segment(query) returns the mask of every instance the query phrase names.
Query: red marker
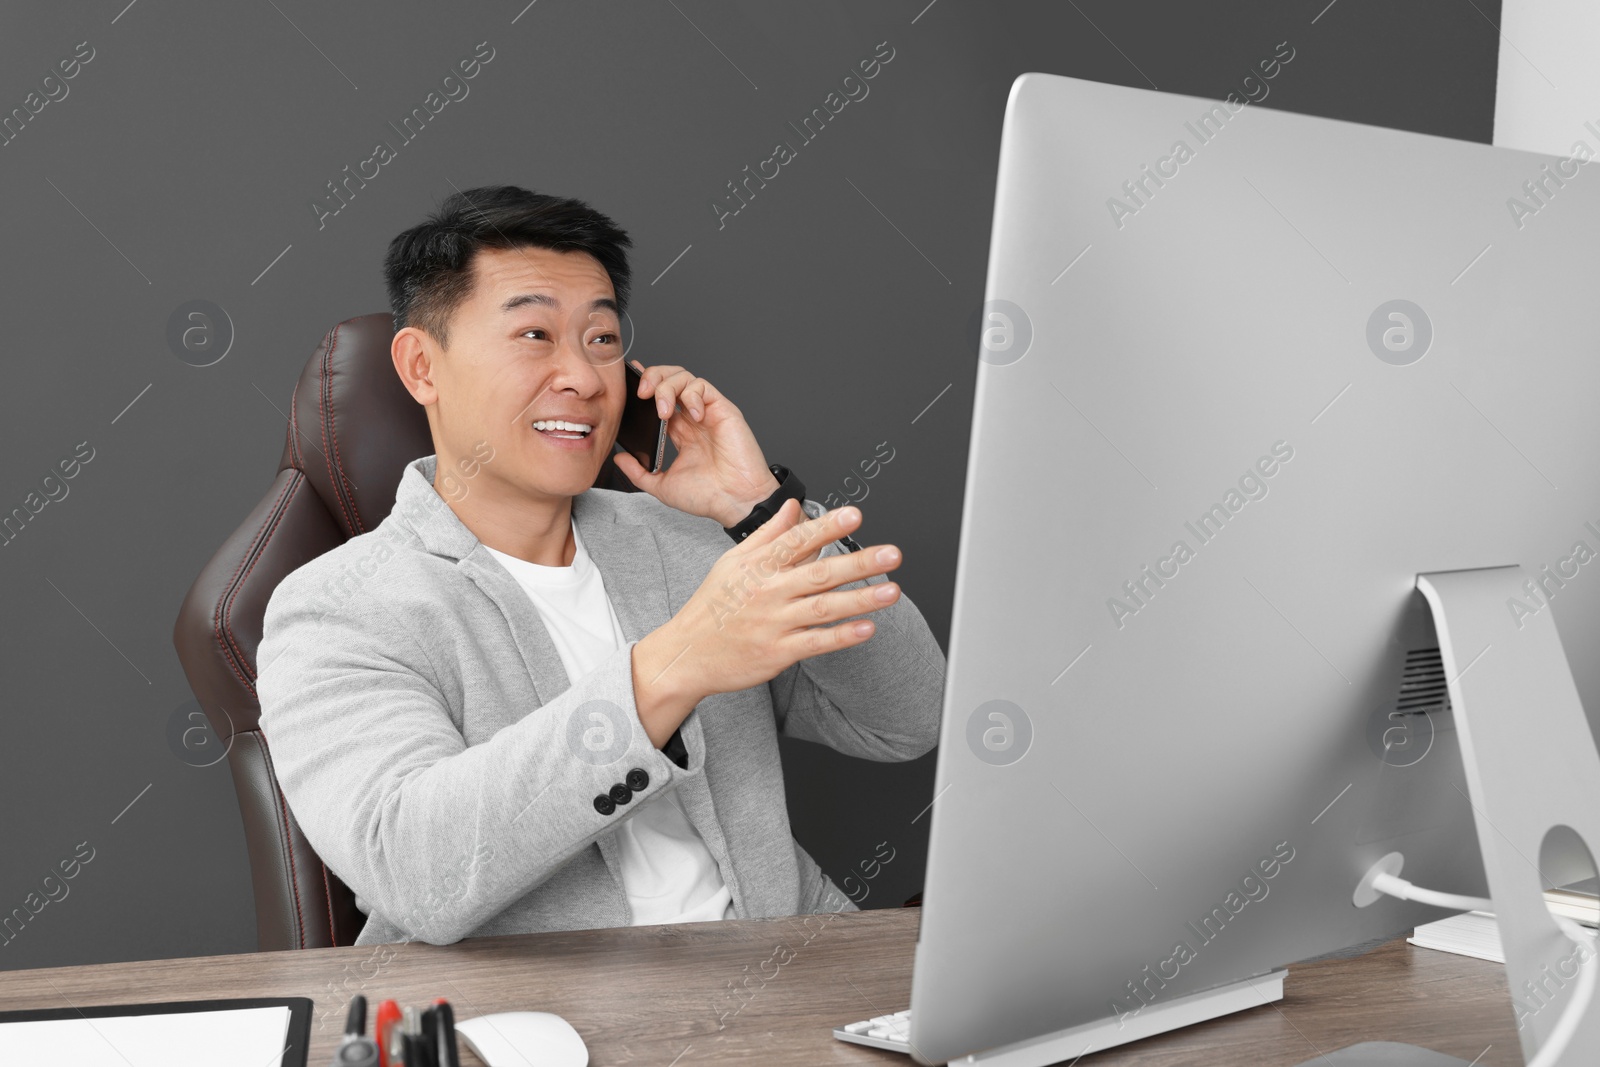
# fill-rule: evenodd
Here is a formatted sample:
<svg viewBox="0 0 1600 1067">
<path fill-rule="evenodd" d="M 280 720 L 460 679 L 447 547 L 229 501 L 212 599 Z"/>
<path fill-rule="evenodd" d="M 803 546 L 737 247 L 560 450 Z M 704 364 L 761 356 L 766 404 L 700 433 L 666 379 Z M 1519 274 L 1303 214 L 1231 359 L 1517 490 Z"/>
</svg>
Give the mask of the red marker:
<svg viewBox="0 0 1600 1067">
<path fill-rule="evenodd" d="M 380 1067 L 402 1067 L 400 1033 L 400 1025 L 402 1018 L 401 1009 L 395 1000 L 389 999 L 381 1002 L 374 1017 L 373 1037 L 378 1047 Z"/>
</svg>

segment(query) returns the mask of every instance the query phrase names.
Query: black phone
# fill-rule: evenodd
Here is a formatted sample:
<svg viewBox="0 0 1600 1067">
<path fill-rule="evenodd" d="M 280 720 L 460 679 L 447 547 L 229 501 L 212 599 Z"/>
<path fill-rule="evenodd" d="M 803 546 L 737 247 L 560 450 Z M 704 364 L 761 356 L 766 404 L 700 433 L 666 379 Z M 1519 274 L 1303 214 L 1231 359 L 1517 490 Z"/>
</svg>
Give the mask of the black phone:
<svg viewBox="0 0 1600 1067">
<path fill-rule="evenodd" d="M 657 415 L 655 396 L 640 398 L 637 393 L 643 375 L 630 361 L 624 360 L 626 389 L 625 402 L 615 445 L 631 454 L 647 471 L 659 474 L 663 464 L 667 439 L 667 423 Z"/>
</svg>

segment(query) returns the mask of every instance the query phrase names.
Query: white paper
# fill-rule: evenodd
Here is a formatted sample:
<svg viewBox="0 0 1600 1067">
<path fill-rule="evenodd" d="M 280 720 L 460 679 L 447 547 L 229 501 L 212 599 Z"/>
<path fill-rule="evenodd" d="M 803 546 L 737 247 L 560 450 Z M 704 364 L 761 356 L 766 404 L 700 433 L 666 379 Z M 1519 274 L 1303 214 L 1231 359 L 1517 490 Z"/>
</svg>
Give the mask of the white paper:
<svg viewBox="0 0 1600 1067">
<path fill-rule="evenodd" d="M 222 1063 L 235 1067 L 278 1067 L 287 1042 L 291 1013 L 287 1006 L 142 1015 L 0 1023 L 0 1064 L 31 1064 L 67 1067 L 215 1067 Z"/>
</svg>

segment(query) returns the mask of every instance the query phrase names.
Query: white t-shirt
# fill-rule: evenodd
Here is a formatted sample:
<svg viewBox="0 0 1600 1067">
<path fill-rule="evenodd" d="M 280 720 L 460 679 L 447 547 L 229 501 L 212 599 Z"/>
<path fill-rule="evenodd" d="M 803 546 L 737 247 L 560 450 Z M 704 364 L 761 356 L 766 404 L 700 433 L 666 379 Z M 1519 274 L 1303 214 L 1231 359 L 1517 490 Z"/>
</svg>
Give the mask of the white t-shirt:
<svg viewBox="0 0 1600 1067">
<path fill-rule="evenodd" d="M 639 803 L 640 809 L 616 827 L 623 883 L 634 925 L 718 920 L 733 917 L 731 894 L 711 853 L 688 817 L 675 788 L 668 788 Z M 574 526 L 575 554 L 571 567 L 541 566 L 484 546 L 516 579 L 540 613 L 571 681 L 583 677 L 626 642 L 604 585 Z"/>
</svg>

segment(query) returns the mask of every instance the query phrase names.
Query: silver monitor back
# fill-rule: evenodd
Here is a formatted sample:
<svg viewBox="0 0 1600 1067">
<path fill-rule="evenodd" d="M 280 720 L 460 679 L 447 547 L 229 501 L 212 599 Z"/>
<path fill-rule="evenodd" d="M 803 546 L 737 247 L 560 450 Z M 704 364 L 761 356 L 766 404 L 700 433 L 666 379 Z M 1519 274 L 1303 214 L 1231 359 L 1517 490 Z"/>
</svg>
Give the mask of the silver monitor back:
<svg viewBox="0 0 1600 1067">
<path fill-rule="evenodd" d="M 1360 910 L 1350 900 L 1359 878 L 1385 852 L 1404 851 L 1407 878 L 1442 890 L 1484 896 L 1484 877 L 1431 619 L 1414 587 L 1417 573 L 1522 563 L 1545 584 L 1507 611 L 1553 612 L 1592 725 L 1600 697 L 1600 365 L 1595 322 L 1600 179 L 1570 160 L 1254 107 L 1030 73 L 1013 85 L 1002 140 L 923 910 L 912 992 L 912 1056 L 926 1064 L 1123 1014 L 1443 917 L 1439 910 L 1389 899 Z M 1588 159 L 1600 131 L 1574 130 L 1575 154 Z M 1558 881 L 1592 874 L 1576 854 Z"/>
</svg>

